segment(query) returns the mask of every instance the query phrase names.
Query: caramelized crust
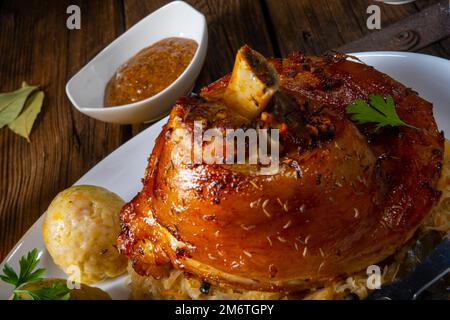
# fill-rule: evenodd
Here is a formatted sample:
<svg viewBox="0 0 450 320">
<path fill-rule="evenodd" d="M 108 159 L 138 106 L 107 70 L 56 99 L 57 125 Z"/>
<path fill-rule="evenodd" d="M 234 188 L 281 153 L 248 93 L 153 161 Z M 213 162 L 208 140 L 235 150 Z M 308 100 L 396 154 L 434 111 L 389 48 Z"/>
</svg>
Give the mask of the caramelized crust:
<svg viewBox="0 0 450 320">
<path fill-rule="evenodd" d="M 291 292 L 316 286 L 341 276 L 363 269 L 388 257 L 411 237 L 440 195 L 435 189 L 441 170 L 444 140 L 435 123 L 431 104 L 388 76 L 364 64 L 348 61 L 345 56 L 325 57 L 308 57 L 295 53 L 284 60 L 271 60 L 279 73 L 280 89 L 260 120 L 246 125 L 250 127 L 270 119 L 269 126 L 284 126 L 286 132 L 282 136 L 281 168 L 277 175 L 256 175 L 253 166 L 187 164 L 172 158 L 172 153 L 179 143 L 175 133 L 178 127 L 193 131 L 193 120 L 202 120 L 207 127 L 234 128 L 242 121 L 219 102 L 230 78 L 226 76 L 202 90 L 201 97 L 183 98 L 178 101 L 157 141 L 149 160 L 142 191 L 122 209 L 122 231 L 118 241 L 119 251 L 132 260 L 135 270 L 140 274 L 161 277 L 172 267 L 180 268 L 204 280 L 215 284 L 247 289 Z M 356 126 L 345 113 L 345 107 L 356 98 L 367 99 L 369 94 L 392 95 L 400 118 L 421 130 L 405 127 L 385 128 L 375 132 L 371 125 Z"/>
</svg>

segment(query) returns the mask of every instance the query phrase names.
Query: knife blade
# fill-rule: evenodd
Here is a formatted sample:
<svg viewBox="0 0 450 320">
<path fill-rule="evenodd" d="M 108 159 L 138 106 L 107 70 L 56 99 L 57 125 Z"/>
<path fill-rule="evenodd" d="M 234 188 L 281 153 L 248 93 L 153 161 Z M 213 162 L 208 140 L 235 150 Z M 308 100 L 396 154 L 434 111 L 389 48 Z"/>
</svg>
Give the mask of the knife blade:
<svg viewBox="0 0 450 320">
<path fill-rule="evenodd" d="M 382 286 L 374 291 L 366 297 L 366 300 L 415 300 L 419 297 L 421 293 L 450 272 L 450 239 L 446 239 L 438 245 L 424 261 L 420 264 L 408 275 L 402 279 Z"/>
</svg>

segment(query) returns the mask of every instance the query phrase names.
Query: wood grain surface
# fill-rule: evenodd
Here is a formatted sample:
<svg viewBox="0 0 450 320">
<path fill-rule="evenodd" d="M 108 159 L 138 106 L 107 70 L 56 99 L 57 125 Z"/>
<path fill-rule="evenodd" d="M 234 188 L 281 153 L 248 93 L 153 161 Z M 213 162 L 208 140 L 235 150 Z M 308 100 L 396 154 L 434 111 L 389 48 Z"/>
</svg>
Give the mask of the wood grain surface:
<svg viewBox="0 0 450 320">
<path fill-rule="evenodd" d="M 0 92 L 10 91 L 19 87 L 22 81 L 41 85 L 46 94 L 43 110 L 39 116 L 31 135 L 31 144 L 4 127 L 0 132 L 0 258 L 2 260 L 18 240 L 46 209 L 53 197 L 60 191 L 69 186 L 112 151 L 148 126 L 142 124 L 123 126 L 102 123 L 77 112 L 70 104 L 65 94 L 65 85 L 69 78 L 114 39 L 142 18 L 168 2 L 164 0 L 86 0 L 82 1 L 2 0 L 0 4 Z M 333 0 L 190 0 L 186 1 L 206 15 L 209 32 L 209 43 L 207 59 L 196 85 L 196 90 L 231 70 L 235 54 L 239 47 L 246 43 L 268 56 L 284 56 L 290 52 L 300 50 L 310 54 L 319 54 L 355 41 L 372 32 L 366 28 L 366 8 L 374 1 Z M 431 0 L 419 0 L 414 3 L 400 6 L 381 5 L 382 28 L 398 22 L 438 2 Z M 67 30 L 66 25 L 66 9 L 72 3 L 81 7 L 81 30 Z M 450 58 L 450 38 L 446 38 L 419 50 L 424 53 Z"/>
</svg>

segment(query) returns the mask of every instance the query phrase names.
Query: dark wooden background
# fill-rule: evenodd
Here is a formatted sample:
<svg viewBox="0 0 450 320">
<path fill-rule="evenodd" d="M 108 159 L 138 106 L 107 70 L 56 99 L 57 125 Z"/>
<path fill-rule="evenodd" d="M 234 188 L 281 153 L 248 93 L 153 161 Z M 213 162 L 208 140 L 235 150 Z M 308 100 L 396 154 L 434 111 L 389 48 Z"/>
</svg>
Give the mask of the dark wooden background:
<svg viewBox="0 0 450 320">
<path fill-rule="evenodd" d="M 13 90 L 19 87 L 22 81 L 43 86 L 46 96 L 43 110 L 36 123 L 29 143 L 6 128 L 0 130 L 0 262 L 11 248 L 46 209 L 53 197 L 60 191 L 69 186 L 112 151 L 144 129 L 146 125 L 122 126 L 102 123 L 87 117 L 72 108 L 65 94 L 65 82 L 110 42 L 146 15 L 168 2 L 164 0 L 88 0 L 82 1 L 0 0 L 0 92 Z M 188 0 L 192 5 L 206 15 L 209 29 L 209 47 L 205 65 L 197 83 L 197 89 L 230 71 L 234 61 L 234 56 L 239 47 L 246 43 L 267 56 L 284 56 L 291 51 L 300 50 L 310 54 L 319 54 L 352 42 L 372 32 L 366 28 L 367 6 L 375 3 L 381 6 L 382 30 L 438 2 L 431 0 L 419 0 L 414 3 L 400 6 L 382 5 L 376 2 L 365 0 Z M 81 9 L 81 30 L 70 31 L 66 27 L 66 9 L 69 4 L 78 4 Z M 450 58 L 450 39 L 448 37 L 418 50 L 425 53 Z M 387 49 L 387 44 L 380 41 L 379 50 Z"/>
</svg>

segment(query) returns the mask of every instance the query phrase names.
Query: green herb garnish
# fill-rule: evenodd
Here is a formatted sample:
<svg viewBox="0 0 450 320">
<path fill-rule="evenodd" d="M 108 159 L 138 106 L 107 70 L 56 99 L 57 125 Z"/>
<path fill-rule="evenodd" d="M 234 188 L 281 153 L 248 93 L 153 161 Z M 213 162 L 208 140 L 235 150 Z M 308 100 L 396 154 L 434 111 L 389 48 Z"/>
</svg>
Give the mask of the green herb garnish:
<svg viewBox="0 0 450 320">
<path fill-rule="evenodd" d="M 41 110 L 44 97 L 43 91 L 39 90 L 37 86 L 31 86 L 23 82 L 22 87 L 15 91 L 0 94 L 0 129 L 7 125 L 12 131 L 26 139 L 30 143 L 29 136 L 36 118 Z"/>
<path fill-rule="evenodd" d="M 19 135 L 23 137 L 29 142 L 31 142 L 29 138 L 34 122 L 41 110 L 44 98 L 44 94 L 43 91 L 37 91 L 31 95 L 28 99 L 22 112 L 15 120 L 9 123 L 8 127 L 14 132 Z"/>
<path fill-rule="evenodd" d="M 13 295 L 14 300 L 21 300 L 21 294 L 27 294 L 34 300 L 67 300 L 70 296 L 70 291 L 66 285 L 61 283 L 54 283 L 50 288 L 27 289 L 21 288 L 24 284 L 36 282 L 42 280 L 42 276 L 46 270 L 42 268 L 36 269 L 40 261 L 37 249 L 32 249 L 26 256 L 22 256 L 19 261 L 20 271 L 18 275 L 9 264 L 5 263 L 3 270 L 3 275 L 0 275 L 0 279 L 14 286 Z"/>
<path fill-rule="evenodd" d="M 26 294 L 30 296 L 34 300 L 69 300 L 70 296 L 70 291 L 66 285 L 62 283 L 53 283 L 51 287 L 47 288 L 41 288 L 32 290 L 20 289 L 14 289 L 14 300 L 20 300 L 19 294 Z"/>
<path fill-rule="evenodd" d="M 351 119 L 359 124 L 372 123 L 376 123 L 376 130 L 386 126 L 396 127 L 397 126 L 405 126 L 419 130 L 418 128 L 408 124 L 400 119 L 396 112 L 394 102 L 391 96 L 387 96 L 386 101 L 381 95 L 369 95 L 369 104 L 365 101 L 361 99 L 358 99 L 349 104 L 346 108 L 347 113 L 351 114 Z"/>
<path fill-rule="evenodd" d="M 20 273 L 18 276 L 17 274 L 10 265 L 6 263 L 3 270 L 4 275 L 0 275 L 0 278 L 4 281 L 13 285 L 17 288 L 23 284 L 29 282 L 33 282 L 41 280 L 45 270 L 41 268 L 36 270 L 35 269 L 40 261 L 38 258 L 38 254 L 37 249 L 34 249 L 25 256 L 21 257 L 19 261 L 20 269 Z"/>
<path fill-rule="evenodd" d="M 13 121 L 18 117 L 24 106 L 30 94 L 37 89 L 37 86 L 30 86 L 23 81 L 21 88 L 15 91 L 6 93 L 0 94 L 0 128 L 7 125 Z"/>
</svg>

